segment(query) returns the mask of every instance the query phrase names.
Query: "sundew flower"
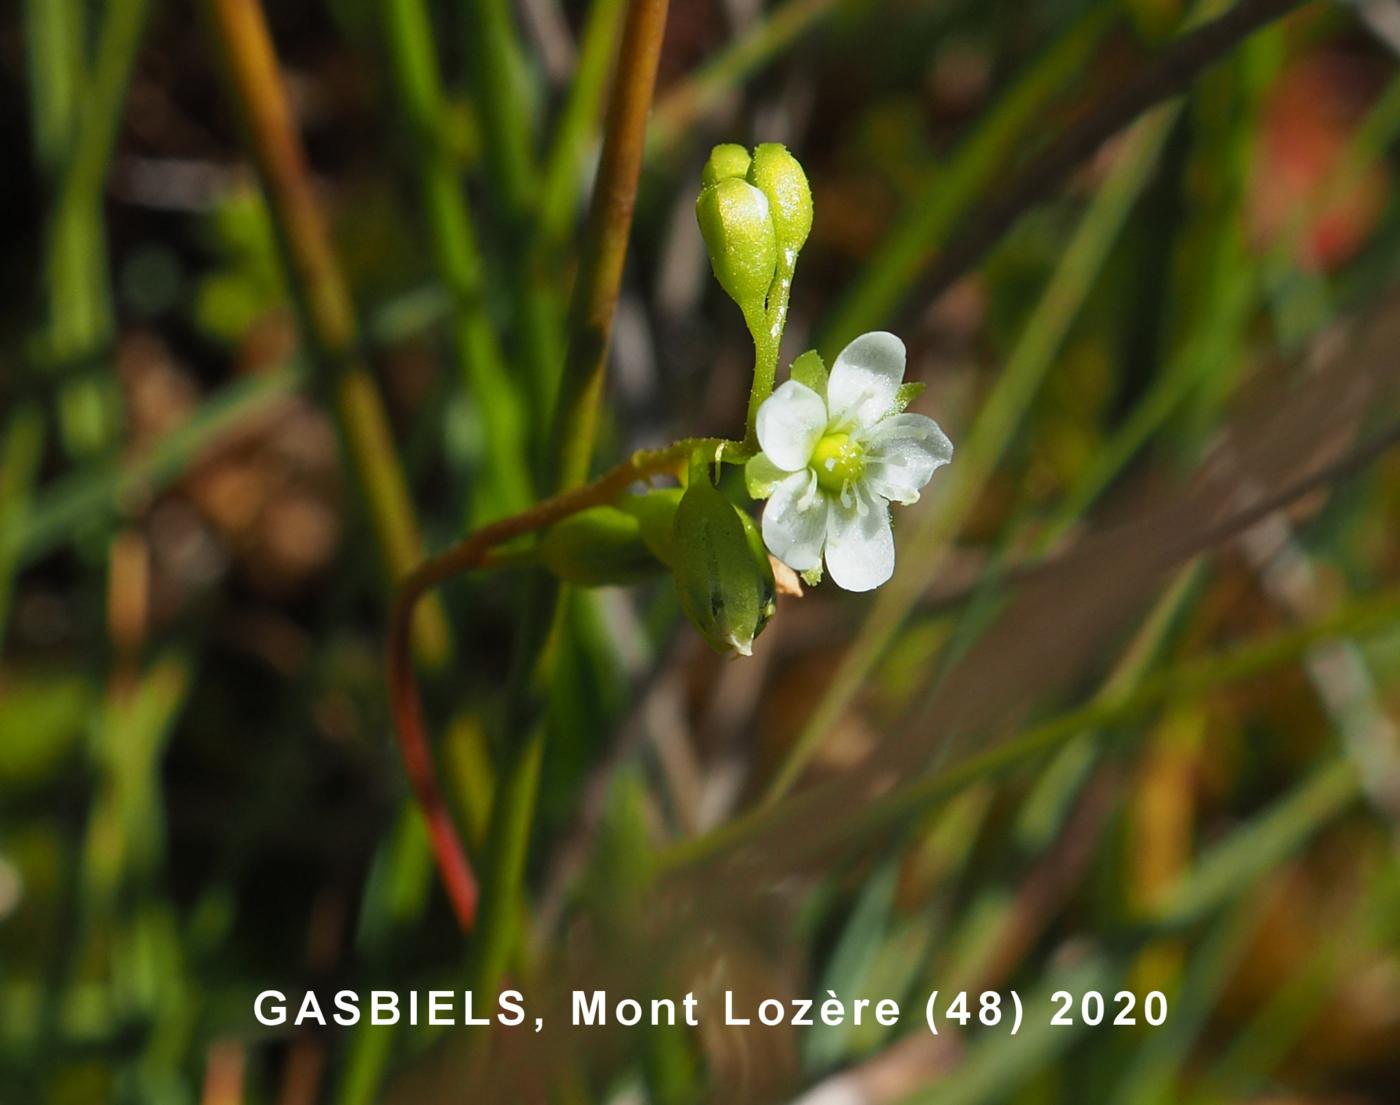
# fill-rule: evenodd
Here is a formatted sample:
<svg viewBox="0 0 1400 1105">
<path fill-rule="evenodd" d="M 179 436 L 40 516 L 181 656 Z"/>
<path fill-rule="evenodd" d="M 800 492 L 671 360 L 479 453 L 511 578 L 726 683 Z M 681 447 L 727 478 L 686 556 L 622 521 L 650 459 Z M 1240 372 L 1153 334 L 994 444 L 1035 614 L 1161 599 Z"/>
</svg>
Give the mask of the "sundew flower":
<svg viewBox="0 0 1400 1105">
<path fill-rule="evenodd" d="M 953 446 L 937 424 L 924 415 L 905 413 L 901 389 L 906 359 L 904 343 L 892 333 L 870 332 L 855 339 L 838 356 L 827 378 L 820 368 L 799 373 L 776 389 L 758 410 L 756 428 L 761 452 L 750 460 L 746 473 L 751 495 L 770 499 L 763 513 L 761 531 L 766 546 L 777 559 L 810 578 L 819 575 L 823 559 L 833 580 L 845 590 L 868 591 L 885 583 L 893 573 L 895 557 L 888 503 L 913 504 L 936 469 L 952 460 Z"/>
</svg>

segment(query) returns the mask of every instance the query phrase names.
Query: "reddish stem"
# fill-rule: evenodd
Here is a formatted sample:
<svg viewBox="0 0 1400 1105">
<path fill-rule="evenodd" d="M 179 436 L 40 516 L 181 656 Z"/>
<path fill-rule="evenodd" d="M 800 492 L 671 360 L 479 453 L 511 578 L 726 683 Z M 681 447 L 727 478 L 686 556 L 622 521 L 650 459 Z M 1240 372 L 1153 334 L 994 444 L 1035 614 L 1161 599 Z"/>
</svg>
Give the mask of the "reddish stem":
<svg viewBox="0 0 1400 1105">
<path fill-rule="evenodd" d="M 548 526 L 579 511 L 614 500 L 635 482 L 683 467 L 694 450 L 734 444 L 712 439 L 687 439 L 661 450 L 639 452 L 592 483 L 557 496 L 521 513 L 483 527 L 442 554 L 424 561 L 404 580 L 395 599 L 389 627 L 387 673 L 390 707 L 405 771 L 427 825 L 434 858 L 459 925 L 465 934 L 472 932 L 476 917 L 479 884 L 437 778 L 437 772 L 426 730 L 409 639 L 415 605 L 432 588 L 454 575 L 490 566 L 489 553 L 498 545 Z"/>
</svg>

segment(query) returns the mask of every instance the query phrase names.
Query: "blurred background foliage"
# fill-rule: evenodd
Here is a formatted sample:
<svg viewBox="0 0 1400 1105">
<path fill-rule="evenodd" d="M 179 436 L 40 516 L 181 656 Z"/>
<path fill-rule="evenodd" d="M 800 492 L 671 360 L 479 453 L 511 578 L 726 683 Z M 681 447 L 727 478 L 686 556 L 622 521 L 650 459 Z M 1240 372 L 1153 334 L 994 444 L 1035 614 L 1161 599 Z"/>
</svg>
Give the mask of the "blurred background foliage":
<svg viewBox="0 0 1400 1105">
<path fill-rule="evenodd" d="M 187 5 L 128 0 L 22 0 L 0 12 L 0 208 L 7 216 L 0 285 L 0 1102 L 13 1103 L 560 1101 L 1059 1102 L 1386 1105 L 1400 1094 L 1400 454 L 1366 446 L 1400 416 L 1400 205 L 1395 194 L 1400 3 L 1240 3 L 1268 17 L 1194 68 L 1191 27 L 1231 16 L 1227 3 L 1174 0 L 690 0 L 672 5 L 613 344 L 600 457 L 742 425 L 750 361 L 740 318 L 713 284 L 692 212 L 700 164 L 714 141 L 785 141 L 812 177 L 817 219 L 798 272 L 784 358 L 880 327 L 903 335 L 923 398 L 960 450 L 920 507 L 897 519 L 900 574 L 877 596 L 788 596 L 749 662 L 718 661 L 684 624 L 667 586 L 570 593 L 525 891 L 515 910 L 511 975 L 547 1005 L 561 980 L 622 975 L 639 995 L 720 986 L 748 993 L 894 996 L 916 1011 L 928 989 L 1073 990 L 1163 989 L 1173 1009 L 1164 1029 L 970 1031 L 933 1040 L 919 1029 L 629 1031 L 578 1047 L 426 1029 L 266 1030 L 251 1016 L 260 989 L 461 987 L 469 947 L 452 924 L 390 736 L 381 669 L 387 580 L 476 524 L 527 504 L 543 459 L 622 0 L 334 0 L 266 5 L 278 65 L 249 90 L 222 79 L 247 0 Z M 528 572 L 454 582 L 417 627 L 441 767 L 465 837 L 479 850 L 510 733 L 503 684 Z M 254 170 L 257 98 L 287 111 L 306 154 L 301 191 L 264 191 Z M 1113 115 L 1145 77 L 1157 92 L 1068 162 L 1055 145 Z"/>
</svg>

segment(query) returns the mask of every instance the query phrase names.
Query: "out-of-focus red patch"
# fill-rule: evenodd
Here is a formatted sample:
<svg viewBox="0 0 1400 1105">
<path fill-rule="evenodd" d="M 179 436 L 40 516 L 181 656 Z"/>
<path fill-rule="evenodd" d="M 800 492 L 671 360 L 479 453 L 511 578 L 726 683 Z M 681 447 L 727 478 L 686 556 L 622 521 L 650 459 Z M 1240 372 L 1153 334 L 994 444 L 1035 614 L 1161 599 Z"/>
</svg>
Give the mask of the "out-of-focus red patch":
<svg viewBox="0 0 1400 1105">
<path fill-rule="evenodd" d="M 1302 56 L 1287 67 L 1263 107 L 1259 145 L 1251 180 L 1248 210 L 1250 238 L 1257 248 L 1269 248 L 1294 231 L 1296 219 L 1305 218 L 1295 261 L 1312 272 L 1333 272 L 1357 253 L 1374 229 L 1390 193 L 1388 169 L 1379 164 L 1369 167 L 1320 208 L 1316 207 L 1322 189 L 1341 162 L 1357 128 L 1375 99 L 1382 80 L 1368 59 L 1336 49 L 1324 49 Z"/>
</svg>

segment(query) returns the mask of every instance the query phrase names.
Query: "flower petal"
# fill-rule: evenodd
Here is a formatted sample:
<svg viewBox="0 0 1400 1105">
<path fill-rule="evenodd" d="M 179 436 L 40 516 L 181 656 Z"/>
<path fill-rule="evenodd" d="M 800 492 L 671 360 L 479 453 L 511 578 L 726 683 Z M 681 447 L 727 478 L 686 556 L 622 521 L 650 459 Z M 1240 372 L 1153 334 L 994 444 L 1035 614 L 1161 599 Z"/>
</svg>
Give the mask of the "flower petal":
<svg viewBox="0 0 1400 1105">
<path fill-rule="evenodd" d="M 819 566 L 828 526 L 828 500 L 817 488 L 815 474 L 805 470 L 789 476 L 775 488 L 762 516 L 762 535 L 766 546 L 773 555 L 796 571 L 805 571 Z"/>
<path fill-rule="evenodd" d="M 827 399 L 832 425 L 848 430 L 872 425 L 896 408 L 899 386 L 904 374 L 906 355 L 904 343 L 892 333 L 877 331 L 858 336 L 839 354 L 830 372 Z"/>
<path fill-rule="evenodd" d="M 826 404 L 818 394 L 801 383 L 789 380 L 776 389 L 760 407 L 757 415 L 756 426 L 760 446 L 778 468 L 788 472 L 795 472 L 805 467 L 818 440 L 825 431 L 827 420 Z"/>
<path fill-rule="evenodd" d="M 906 413 L 884 418 L 866 434 L 867 454 L 865 476 L 869 488 L 885 499 L 907 505 L 918 501 L 920 489 L 927 483 L 936 469 L 952 461 L 953 445 L 934 420 L 923 415 Z"/>
<path fill-rule="evenodd" d="M 864 487 L 857 487 L 842 500 L 832 500 L 827 521 L 826 564 L 833 580 L 841 587 L 850 591 L 867 591 L 878 587 L 889 579 L 893 573 L 895 558 L 892 532 L 887 503 L 871 495 Z"/>
</svg>

